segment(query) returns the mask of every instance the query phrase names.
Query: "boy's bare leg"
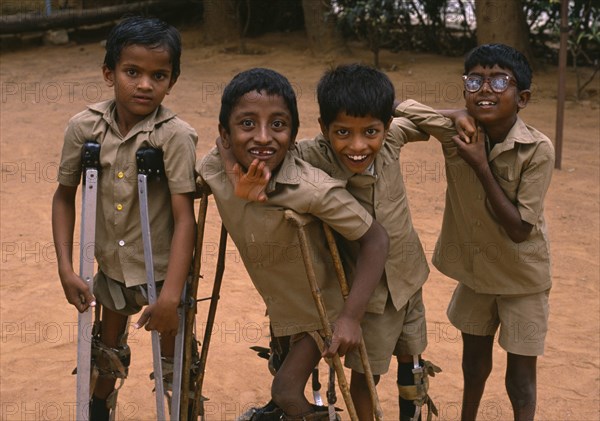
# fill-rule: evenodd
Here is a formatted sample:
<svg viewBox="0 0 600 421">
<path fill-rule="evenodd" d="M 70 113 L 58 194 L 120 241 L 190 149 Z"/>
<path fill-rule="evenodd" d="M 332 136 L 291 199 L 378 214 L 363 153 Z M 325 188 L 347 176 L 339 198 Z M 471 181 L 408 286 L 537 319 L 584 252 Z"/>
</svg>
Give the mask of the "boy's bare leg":
<svg viewBox="0 0 600 421">
<path fill-rule="evenodd" d="M 508 353 L 507 360 L 507 367 L 505 381 L 506 389 L 512 405 L 514 414 L 515 421 L 533 421 L 536 408 L 536 370 L 537 356 L 526 356 Z"/>
<path fill-rule="evenodd" d="M 311 336 L 306 335 L 292 345 L 283 363 L 275 375 L 272 385 L 272 399 L 288 416 L 295 417 L 312 412 L 313 408 L 304 395 L 304 390 L 309 377 L 313 369 L 319 361 L 321 357 L 321 352 Z"/>
<path fill-rule="evenodd" d="M 161 344 L 161 356 L 164 358 L 173 358 L 174 354 L 175 344 L 175 338 L 177 337 L 170 335 L 161 335 L 160 346 Z"/>
<path fill-rule="evenodd" d="M 463 403 L 461 415 L 461 421 L 475 421 L 480 401 L 484 391 L 486 381 L 492 369 L 492 360 L 493 336 L 477 336 L 464 333 L 462 333 L 463 345 L 462 367 L 464 380 Z"/>
<path fill-rule="evenodd" d="M 371 421 L 374 419 L 373 412 L 373 407 L 366 376 L 362 373 L 352 370 L 351 375 L 350 391 L 359 421 Z M 379 375 L 373 375 L 375 384 L 378 384 L 380 377 Z"/>
</svg>

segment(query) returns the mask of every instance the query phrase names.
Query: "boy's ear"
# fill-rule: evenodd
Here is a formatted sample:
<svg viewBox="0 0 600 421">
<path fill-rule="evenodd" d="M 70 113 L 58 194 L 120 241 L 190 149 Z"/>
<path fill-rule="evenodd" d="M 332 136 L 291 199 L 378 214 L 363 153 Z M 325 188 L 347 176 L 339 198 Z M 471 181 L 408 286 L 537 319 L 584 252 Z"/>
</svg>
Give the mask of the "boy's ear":
<svg viewBox="0 0 600 421">
<path fill-rule="evenodd" d="M 518 110 L 524 109 L 527 105 L 531 97 L 531 91 L 529 90 L 520 90 L 518 96 L 518 100 L 517 104 L 518 106 Z"/>
<path fill-rule="evenodd" d="M 171 78 L 168 89 L 167 90 L 166 94 L 168 95 L 173 87 L 177 81 L 177 78 Z"/>
<path fill-rule="evenodd" d="M 319 117 L 318 120 L 322 134 L 326 140 L 329 140 L 328 137 L 327 127 L 325 125 L 321 117 Z"/>
<path fill-rule="evenodd" d="M 221 142 L 224 148 L 229 149 L 231 145 L 230 138 L 230 136 L 227 130 L 220 124 L 218 126 L 219 133 L 221 138 Z"/>
<path fill-rule="evenodd" d="M 393 115 L 384 126 L 385 127 L 385 131 L 389 130 L 391 124 L 393 120 Z"/>
<path fill-rule="evenodd" d="M 114 72 L 110 69 L 104 64 L 102 68 L 103 77 L 108 87 L 113 87 L 114 85 Z"/>
</svg>

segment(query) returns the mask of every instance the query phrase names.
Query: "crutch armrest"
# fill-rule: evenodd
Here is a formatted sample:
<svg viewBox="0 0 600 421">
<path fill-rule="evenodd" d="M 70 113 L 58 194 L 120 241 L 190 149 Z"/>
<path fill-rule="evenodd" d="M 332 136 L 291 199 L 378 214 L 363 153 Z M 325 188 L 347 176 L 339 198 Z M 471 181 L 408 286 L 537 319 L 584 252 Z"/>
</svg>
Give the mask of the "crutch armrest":
<svg viewBox="0 0 600 421">
<path fill-rule="evenodd" d="M 300 214 L 290 209 L 286 209 L 284 213 L 285 219 L 292 222 L 298 227 L 303 227 L 319 220 L 313 216 L 309 214 Z"/>
<path fill-rule="evenodd" d="M 196 190 L 194 198 L 196 199 L 201 198 L 204 196 L 208 196 L 213 193 L 212 192 L 210 187 L 206 181 L 200 176 L 199 175 L 196 179 Z"/>
</svg>

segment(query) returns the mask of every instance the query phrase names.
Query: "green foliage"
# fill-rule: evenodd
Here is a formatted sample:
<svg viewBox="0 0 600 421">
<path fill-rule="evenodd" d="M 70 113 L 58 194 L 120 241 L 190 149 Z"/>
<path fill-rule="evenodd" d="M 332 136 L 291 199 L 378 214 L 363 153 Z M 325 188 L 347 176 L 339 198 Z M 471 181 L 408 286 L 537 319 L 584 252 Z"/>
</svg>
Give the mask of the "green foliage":
<svg viewBox="0 0 600 421">
<path fill-rule="evenodd" d="M 394 32 L 398 31 L 398 28 L 403 26 L 403 22 L 408 16 L 404 1 L 398 0 L 332 0 L 332 8 L 338 23 L 343 31 L 352 33 L 362 40 L 366 40 L 370 50 L 374 53 L 374 61 L 375 66 L 379 67 L 378 56 L 379 50 L 385 42 L 393 37 Z"/>
<path fill-rule="evenodd" d="M 472 1 L 460 0 L 331 0 L 332 12 L 344 34 L 355 37 L 366 42 L 369 48 L 374 54 L 375 65 L 377 65 L 379 49 L 389 47 L 395 50 L 419 50 L 432 52 L 461 54 L 469 48 L 475 45 L 475 37 L 473 28 L 474 16 L 474 5 Z"/>
</svg>

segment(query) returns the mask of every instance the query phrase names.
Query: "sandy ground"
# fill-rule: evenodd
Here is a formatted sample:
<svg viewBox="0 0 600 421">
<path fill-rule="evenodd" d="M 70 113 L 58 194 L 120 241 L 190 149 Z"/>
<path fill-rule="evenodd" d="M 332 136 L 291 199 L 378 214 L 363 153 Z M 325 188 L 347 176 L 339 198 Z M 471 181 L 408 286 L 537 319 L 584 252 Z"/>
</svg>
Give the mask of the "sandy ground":
<svg viewBox="0 0 600 421">
<path fill-rule="evenodd" d="M 1 233 L 2 255 L 0 291 L 1 330 L 0 343 L 0 420 L 74 420 L 75 377 L 71 375 L 76 355 L 76 312 L 65 300 L 58 279 L 51 233 L 50 215 L 64 128 L 68 118 L 90 103 L 111 97 L 112 93 L 102 82 L 100 70 L 104 52 L 98 43 L 57 47 L 43 47 L 3 53 L 0 61 L 1 95 Z M 595 82 L 595 97 L 579 103 L 572 100 L 576 77 L 569 71 L 567 87 L 570 100 L 566 103 L 562 168 L 554 173 L 545 209 L 552 246 L 554 286 L 550 298 L 551 306 L 550 325 L 545 354 L 538 362 L 538 420 L 600 420 L 599 399 L 599 127 L 598 78 Z M 199 32 L 185 31 L 182 76 L 165 103 L 199 131 L 197 154 L 199 158 L 211 148 L 217 132 L 217 118 L 221 89 L 239 71 L 256 66 L 271 67 L 286 74 L 298 92 L 301 123 L 299 138 L 315 135 L 318 129 L 314 86 L 325 67 L 340 61 L 371 61 L 371 54 L 355 45 L 351 56 L 322 58 L 311 57 L 301 34 L 279 34 L 252 40 L 252 48 L 262 53 L 244 56 L 225 52 L 223 46 L 203 47 Z M 249 406 L 268 400 L 271 377 L 264 362 L 248 347 L 268 344 L 268 325 L 262 301 L 251 285 L 234 245 L 228 244 L 225 279 L 210 348 L 204 393 L 208 398 L 206 420 L 231 420 Z M 447 321 L 445 310 L 455 283 L 434 269 L 423 290 L 427 309 L 429 346 L 425 356 L 445 370 L 431 382 L 431 394 L 438 406 L 441 420 L 458 420 L 461 396 L 460 335 Z M 461 59 L 422 54 L 383 52 L 382 62 L 402 99 L 410 97 L 438 108 L 461 107 Z M 415 225 L 429 258 L 439 232 L 444 203 L 445 181 L 440 145 L 434 140 L 404 148 L 401 159 Z M 132 331 L 130 341 L 133 354 L 130 376 L 120 394 L 117 420 L 150 420 L 155 418 L 152 390 L 150 334 Z M 535 72 L 533 100 L 521 116 L 553 139 L 555 134 L 557 68 L 549 67 Z M 512 412 L 503 385 L 506 353 L 497 344 L 494 351 L 495 365 L 482 402 L 479 420 L 511 420 Z M 200 296 L 208 295 L 212 284 L 220 219 L 212 201 L 209 210 Z M 398 419 L 394 362 L 389 375 L 383 377 L 378 389 L 386 420 Z M 206 304 L 201 305 L 197 323 L 203 332 Z"/>
</svg>

